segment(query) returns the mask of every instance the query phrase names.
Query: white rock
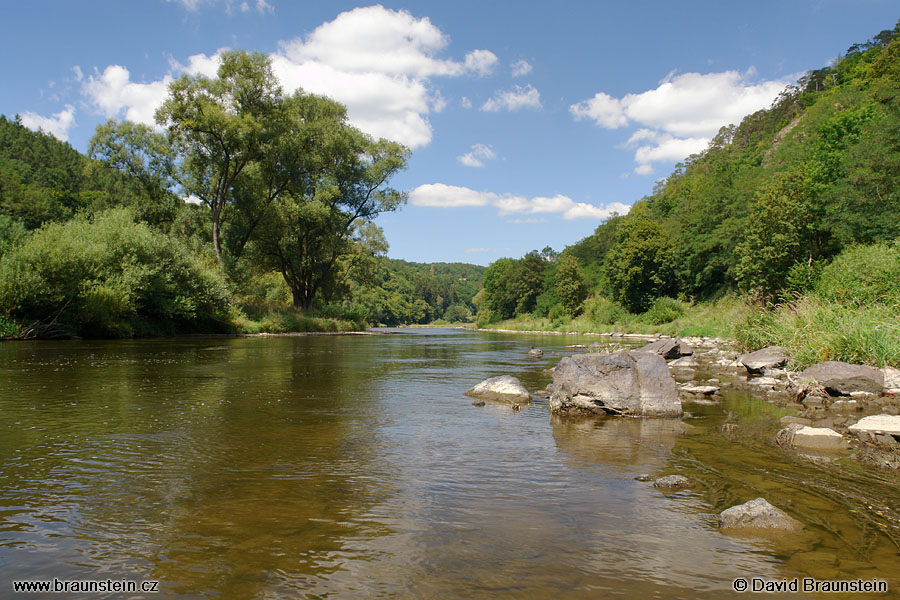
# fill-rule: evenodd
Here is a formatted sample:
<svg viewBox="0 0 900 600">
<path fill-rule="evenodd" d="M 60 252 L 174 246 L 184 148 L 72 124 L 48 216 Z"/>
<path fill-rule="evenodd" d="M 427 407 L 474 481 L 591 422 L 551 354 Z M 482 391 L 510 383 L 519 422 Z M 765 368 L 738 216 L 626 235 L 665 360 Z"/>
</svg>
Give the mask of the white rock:
<svg viewBox="0 0 900 600">
<path fill-rule="evenodd" d="M 749 384 L 760 386 L 774 386 L 778 383 L 777 380 L 771 377 L 759 377 L 749 380 Z"/>
<path fill-rule="evenodd" d="M 465 392 L 466 395 L 480 399 L 514 403 L 530 401 L 530 394 L 517 378 L 509 375 L 505 375 L 487 379 Z"/>
<path fill-rule="evenodd" d="M 900 416 L 889 415 L 885 414 L 880 414 L 862 418 L 856 424 L 849 426 L 849 430 L 857 433 L 862 432 L 877 433 L 881 433 L 893 435 L 900 435 Z"/>
<path fill-rule="evenodd" d="M 900 389 L 900 369 L 887 366 L 881 369 L 884 375 L 884 387 L 889 390 L 895 390 Z"/>
<path fill-rule="evenodd" d="M 692 356 L 685 356 L 669 362 L 669 367 L 684 368 L 696 367 L 698 364 L 697 360 Z"/>
<path fill-rule="evenodd" d="M 794 432 L 793 443 L 794 447 L 800 449 L 824 451 L 838 451 L 847 449 L 850 445 L 840 434 L 828 428 L 820 428 L 804 426 Z"/>
</svg>

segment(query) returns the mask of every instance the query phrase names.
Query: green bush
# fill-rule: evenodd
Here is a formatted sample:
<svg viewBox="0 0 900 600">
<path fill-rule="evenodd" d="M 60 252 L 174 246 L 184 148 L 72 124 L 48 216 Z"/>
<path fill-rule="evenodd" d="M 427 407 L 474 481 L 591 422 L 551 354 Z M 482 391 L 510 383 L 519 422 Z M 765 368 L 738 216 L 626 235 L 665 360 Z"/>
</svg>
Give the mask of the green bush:
<svg viewBox="0 0 900 600">
<path fill-rule="evenodd" d="M 599 326 L 615 324 L 626 317 L 627 311 L 619 304 L 599 295 L 595 295 L 584 301 L 584 315 L 594 324 Z"/>
<path fill-rule="evenodd" d="M 0 260 L 0 308 L 18 320 L 30 323 L 31 334 L 40 336 L 75 335 L 94 337 L 118 337 L 191 331 L 216 331 L 228 328 L 227 289 L 222 275 L 214 266 L 188 250 L 178 241 L 143 224 L 134 222 L 132 213 L 126 209 L 112 209 L 91 219 L 78 217 L 64 224 L 47 224 Z"/>
<path fill-rule="evenodd" d="M 685 310 L 684 304 L 678 300 L 667 297 L 659 297 L 654 300 L 647 311 L 642 315 L 642 319 L 647 323 L 651 325 L 660 325 L 671 322 L 680 317 L 684 314 Z"/>
<path fill-rule="evenodd" d="M 469 308 L 461 304 L 453 304 L 447 308 L 444 314 L 444 319 L 450 323 L 471 322 L 473 317 Z"/>
<path fill-rule="evenodd" d="M 828 301 L 835 302 L 845 306 L 868 307 L 878 304 L 897 306 L 900 301 L 900 242 L 896 241 L 890 243 L 882 243 L 866 246 L 855 246 L 844 251 L 823 269 L 815 290 L 816 295 Z"/>
</svg>

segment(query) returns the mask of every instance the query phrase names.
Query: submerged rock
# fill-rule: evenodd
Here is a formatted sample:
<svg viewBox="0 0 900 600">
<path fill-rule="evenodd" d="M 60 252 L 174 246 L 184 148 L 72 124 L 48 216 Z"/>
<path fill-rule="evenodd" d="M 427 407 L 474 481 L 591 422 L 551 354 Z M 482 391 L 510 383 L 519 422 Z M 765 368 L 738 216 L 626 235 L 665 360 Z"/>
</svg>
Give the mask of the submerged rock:
<svg viewBox="0 0 900 600">
<path fill-rule="evenodd" d="M 720 393 L 720 387 L 709 385 L 688 385 L 681 388 L 681 392 L 688 395 L 707 396 L 711 396 Z"/>
<path fill-rule="evenodd" d="M 543 351 L 537 348 L 533 348 L 528 351 L 528 356 L 532 358 L 541 358 L 543 355 Z"/>
<path fill-rule="evenodd" d="M 669 475 L 657 479 L 653 482 L 653 486 L 657 488 L 668 489 L 683 489 L 690 486 L 690 481 L 687 477 L 680 475 Z"/>
<path fill-rule="evenodd" d="M 773 506 L 763 498 L 758 498 L 725 510 L 719 516 L 718 521 L 720 529 L 758 529 L 796 531 L 802 528 L 802 524 L 779 509 Z"/>
<path fill-rule="evenodd" d="M 551 413 L 565 415 L 603 415 L 607 414 L 637 416 L 679 416 L 683 413 L 677 387 L 662 357 L 653 353 L 620 351 L 612 354 L 583 354 L 562 359 L 557 366 L 553 376 L 554 389 L 549 404 Z"/>
<path fill-rule="evenodd" d="M 488 400 L 513 403 L 526 402 L 530 401 L 530 393 L 516 377 L 505 375 L 487 379 L 465 392 L 466 395 L 482 400 Z"/>
<path fill-rule="evenodd" d="M 852 392 L 859 391 L 874 393 L 881 393 L 884 388 L 884 373 L 877 369 L 863 365 L 857 365 L 835 361 L 827 361 L 807 368 L 800 374 L 800 378 L 811 379 L 819 383 L 832 395 L 848 395 Z"/>
<path fill-rule="evenodd" d="M 768 369 L 779 368 L 786 364 L 788 357 L 787 353 L 784 348 L 777 346 L 768 346 L 754 352 L 742 355 L 738 360 L 747 370 L 750 374 L 760 374 Z"/>
</svg>

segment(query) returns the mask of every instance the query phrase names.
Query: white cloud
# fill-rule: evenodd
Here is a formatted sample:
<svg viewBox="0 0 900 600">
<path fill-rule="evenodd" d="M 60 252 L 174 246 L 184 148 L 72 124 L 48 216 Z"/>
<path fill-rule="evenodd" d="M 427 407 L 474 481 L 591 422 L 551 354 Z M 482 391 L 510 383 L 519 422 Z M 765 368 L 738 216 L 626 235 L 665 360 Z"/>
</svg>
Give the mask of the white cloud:
<svg viewBox="0 0 900 600">
<path fill-rule="evenodd" d="M 154 111 L 165 100 L 172 77 L 168 75 L 161 80 L 148 83 L 131 83 L 128 69 L 119 65 L 110 65 L 101 73 L 96 71 L 82 84 L 82 93 L 108 118 L 124 116 L 127 120 L 150 125 L 154 124 Z"/>
<path fill-rule="evenodd" d="M 467 97 L 463 96 L 460 101 L 460 106 L 465 109 L 468 109 L 472 107 L 472 102 Z"/>
<path fill-rule="evenodd" d="M 648 164 L 640 164 L 634 169 L 634 173 L 641 175 L 649 175 L 653 174 L 654 170 L 652 164 L 646 163 Z"/>
<path fill-rule="evenodd" d="M 570 111 L 576 120 L 591 119 L 600 127 L 611 129 L 622 127 L 629 123 L 623 107 L 623 102 L 599 91 L 593 98 L 570 106 Z"/>
<path fill-rule="evenodd" d="M 419 186 L 410 192 L 409 199 L 411 204 L 418 206 L 437 207 L 445 208 L 471 206 L 484 206 L 489 204 L 499 196 L 489 192 L 479 192 L 468 188 L 437 183 L 438 184 L 427 184 Z"/>
<path fill-rule="evenodd" d="M 467 248 L 463 251 L 467 254 L 480 253 L 484 253 L 493 252 L 496 250 L 493 248 L 484 248 L 475 247 L 471 248 Z"/>
<path fill-rule="evenodd" d="M 516 85 L 514 89 L 496 93 L 496 94 L 482 105 L 481 111 L 496 112 L 503 110 L 513 111 L 522 108 L 541 108 L 540 95 L 537 89 L 530 85 L 524 87 Z"/>
<path fill-rule="evenodd" d="M 68 131 L 75 123 L 74 117 L 75 109 L 72 105 L 67 104 L 63 110 L 54 114 L 50 117 L 45 117 L 30 111 L 28 111 L 20 115 L 21 121 L 23 126 L 34 131 L 42 131 L 47 134 L 49 134 L 64 142 L 68 140 Z"/>
<path fill-rule="evenodd" d="M 347 106 L 350 122 L 373 136 L 393 139 L 414 148 L 426 145 L 433 139 L 428 114 L 443 110 L 447 103 L 430 82 L 433 77 L 456 77 L 471 73 L 481 75 L 491 71 L 498 58 L 489 50 L 472 50 L 462 62 L 438 57 L 450 40 L 426 18 L 417 18 L 406 11 L 393 11 L 379 5 L 349 10 L 318 27 L 308 35 L 281 43 L 278 51 L 270 55 L 275 73 L 286 91 L 302 90 L 331 97 Z M 144 83 L 131 82 L 126 67 L 110 65 L 83 84 L 82 92 L 94 106 L 109 117 L 117 116 L 152 124 L 154 111 L 166 97 L 168 85 L 174 75 L 185 73 L 215 76 L 221 50 L 212 55 L 197 54 L 189 57 L 187 66 L 171 60 L 171 72 L 159 81 Z M 195 10 L 208 0 L 180 0 L 187 9 Z M 271 11 L 271 5 L 263 0 L 256 0 L 255 7 L 259 12 Z"/>
<path fill-rule="evenodd" d="M 523 76 L 529 74 L 532 70 L 532 65 L 524 60 L 519 60 L 511 65 L 512 73 L 512 77 L 518 77 Z"/>
<path fill-rule="evenodd" d="M 485 76 L 491 73 L 498 62 L 497 56 L 493 53 L 487 50 L 475 50 L 468 53 L 465 58 L 465 67 L 467 71 L 473 72 L 481 76 Z"/>
<path fill-rule="evenodd" d="M 75 79 L 76 82 L 79 82 L 83 80 L 83 74 L 81 68 L 77 65 L 73 65 L 72 69 Z"/>
<path fill-rule="evenodd" d="M 417 206 L 449 208 L 459 207 L 492 206 L 498 209 L 498 215 L 523 214 L 559 214 L 566 220 L 585 218 L 606 219 L 614 213 L 625 214 L 630 210 L 630 206 L 617 202 L 602 206 L 573 201 L 570 197 L 558 194 L 552 197 L 538 197 L 530 198 L 510 194 L 502 195 L 491 192 L 483 192 L 460 186 L 452 186 L 438 183 L 421 185 L 410 192 L 410 203 Z M 529 219 L 521 222 L 535 222 Z"/>
<path fill-rule="evenodd" d="M 768 106 L 784 88 L 788 80 L 754 82 L 750 81 L 756 71 L 751 69 L 744 73 L 733 71 L 706 74 L 688 73 L 680 75 L 671 72 L 662 80 L 657 88 L 616 98 L 602 92 L 587 100 L 570 106 L 570 111 L 576 120 L 589 119 L 602 128 L 614 129 L 633 124 L 644 126 L 631 136 L 626 146 L 648 140 L 652 145 L 639 147 L 635 155 L 639 165 L 635 172 L 645 175 L 653 171 L 649 163 L 683 159 L 690 154 L 701 151 L 722 126 L 739 122 L 746 115 Z"/>
<path fill-rule="evenodd" d="M 484 160 L 492 160 L 496 158 L 496 154 L 491 147 L 483 144 L 474 144 L 472 147 L 472 151 L 457 157 L 457 160 L 465 166 L 474 167 L 484 167 Z"/>
</svg>

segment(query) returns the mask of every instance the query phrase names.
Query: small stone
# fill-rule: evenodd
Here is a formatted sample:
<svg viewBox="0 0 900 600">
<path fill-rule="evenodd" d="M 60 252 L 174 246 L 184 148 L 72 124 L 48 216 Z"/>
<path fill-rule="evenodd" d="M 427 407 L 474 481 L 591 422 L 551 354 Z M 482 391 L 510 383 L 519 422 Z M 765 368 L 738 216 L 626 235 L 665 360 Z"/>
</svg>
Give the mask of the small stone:
<svg viewBox="0 0 900 600">
<path fill-rule="evenodd" d="M 528 351 L 528 356 L 532 358 L 541 358 L 543 355 L 543 351 L 537 348 L 533 348 Z"/>
<path fill-rule="evenodd" d="M 763 387 L 768 386 L 773 386 L 777 385 L 778 381 L 771 377 L 757 377 L 748 381 L 750 384 Z"/>
<path fill-rule="evenodd" d="M 716 386 L 688 385 L 682 387 L 681 391 L 687 394 L 709 396 L 720 393 L 720 388 Z"/>
<path fill-rule="evenodd" d="M 672 489 L 683 489 L 689 487 L 690 481 L 687 477 L 680 475 L 670 475 L 655 480 L 652 485 L 657 488 Z"/>
<path fill-rule="evenodd" d="M 485 406 L 485 401 L 476 401 L 472 403 L 472 406 L 481 407 Z"/>
<path fill-rule="evenodd" d="M 648 474 L 640 474 L 634 478 L 634 480 L 643 482 L 647 482 L 652 481 L 652 477 Z"/>
<path fill-rule="evenodd" d="M 829 428 L 818 428 L 806 426 L 801 426 L 801 428 L 794 432 L 793 441 L 793 447 L 798 449 L 833 452 L 845 450 L 849 448 L 849 443 L 838 433 Z"/>
<path fill-rule="evenodd" d="M 879 414 L 865 417 L 861 419 L 855 424 L 850 426 L 849 430 L 856 433 L 863 431 L 882 433 L 886 433 L 894 435 L 900 435 L 900 417 L 893 416 L 885 414 Z"/>
<path fill-rule="evenodd" d="M 754 352 L 742 355 L 739 360 L 749 373 L 757 374 L 761 373 L 766 369 L 776 368 L 784 365 L 787 361 L 788 356 L 784 348 L 776 346 L 769 346 Z"/>
</svg>

